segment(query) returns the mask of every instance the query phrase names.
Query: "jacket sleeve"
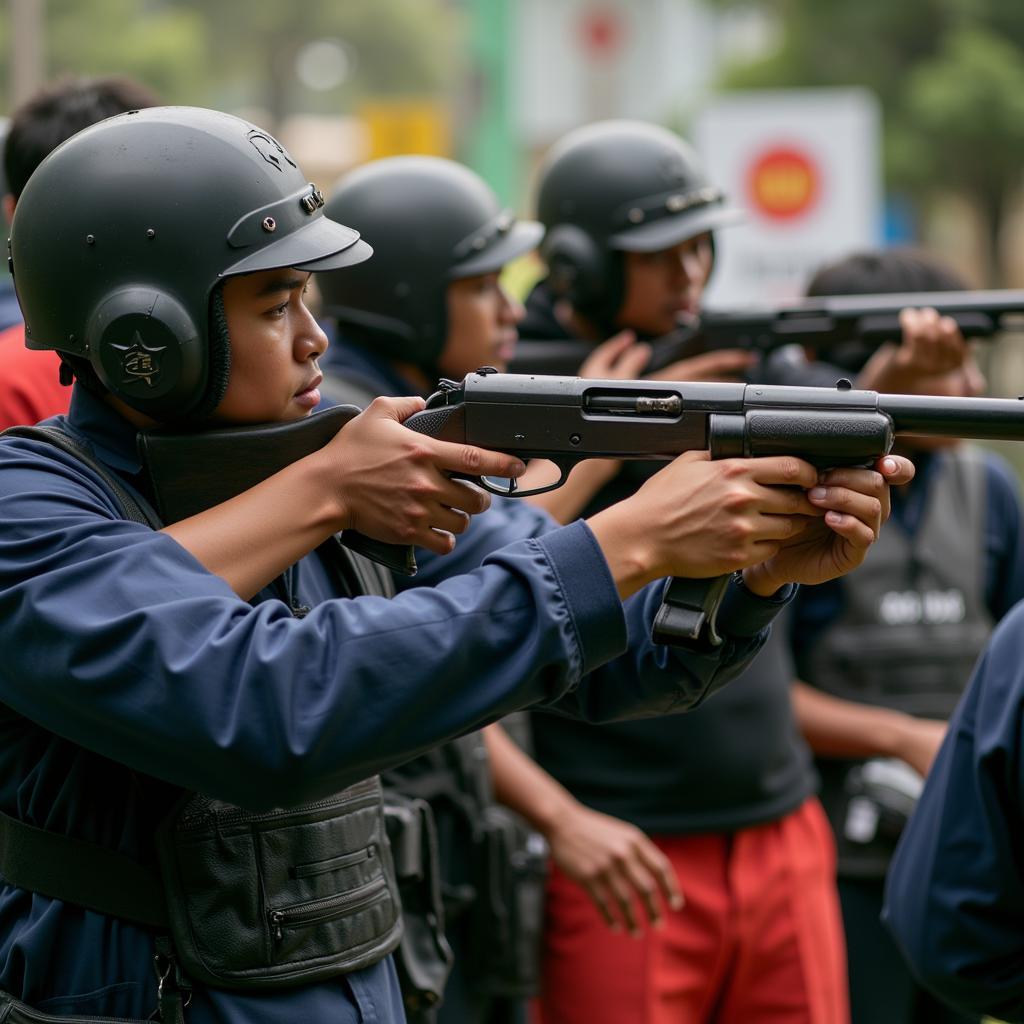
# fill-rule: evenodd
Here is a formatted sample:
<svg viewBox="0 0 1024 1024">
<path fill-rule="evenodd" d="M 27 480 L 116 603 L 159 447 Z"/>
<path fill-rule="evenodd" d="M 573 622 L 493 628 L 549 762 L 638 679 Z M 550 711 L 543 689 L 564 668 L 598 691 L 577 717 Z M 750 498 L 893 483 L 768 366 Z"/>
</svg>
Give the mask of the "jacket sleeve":
<svg viewBox="0 0 1024 1024">
<path fill-rule="evenodd" d="M 958 708 L 915 811 L 902 836 L 888 877 L 884 918 L 915 975 L 942 998 L 968 1012 L 991 1015 L 1006 1021 L 1024 1021 L 1024 784 L 1021 743 L 1024 720 L 1024 606 L 1018 605 L 999 625 Z"/>
<path fill-rule="evenodd" d="M 578 687 L 549 703 L 545 709 L 599 723 L 689 710 L 744 669 L 766 641 L 770 621 L 788 603 L 797 588 L 787 587 L 771 600 L 757 597 L 731 582 L 717 619 L 724 642 L 720 647 L 701 651 L 655 644 L 651 639 L 651 627 L 661 602 L 663 583 L 659 580 L 624 602 L 629 647 L 623 654 L 586 676 Z M 554 555 L 563 545 L 561 530 L 549 515 L 521 500 L 497 498 L 489 513 L 475 518 L 451 555 L 440 557 L 423 552 L 418 576 L 397 581 L 402 588 L 435 583 L 454 574 L 469 572 L 507 544 L 521 542 L 524 537 L 536 537 L 542 546 L 553 551 L 553 564 L 565 564 L 565 554 Z M 596 544 L 588 530 L 586 534 L 596 549 Z"/>
<path fill-rule="evenodd" d="M 280 600 L 250 606 L 167 536 L 121 518 L 99 479 L 71 458 L 30 441 L 0 441 L 0 701 L 45 729 L 142 772 L 255 809 L 286 805 L 325 795 L 529 703 L 556 701 L 588 672 L 624 651 L 627 636 L 622 606 L 597 547 L 582 523 L 558 531 L 542 543 L 529 537 L 496 553 L 472 574 L 401 594 L 392 601 L 373 597 L 327 600 L 298 620 Z"/>
</svg>

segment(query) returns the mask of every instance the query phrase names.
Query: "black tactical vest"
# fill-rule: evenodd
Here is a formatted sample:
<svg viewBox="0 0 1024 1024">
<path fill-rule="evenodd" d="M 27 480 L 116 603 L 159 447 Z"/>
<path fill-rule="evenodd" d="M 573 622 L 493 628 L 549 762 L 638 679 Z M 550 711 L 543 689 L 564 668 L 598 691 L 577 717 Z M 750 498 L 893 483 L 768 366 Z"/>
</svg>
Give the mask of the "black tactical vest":
<svg viewBox="0 0 1024 1024">
<path fill-rule="evenodd" d="M 910 536 L 894 521 L 886 525 L 860 567 L 842 580 L 843 610 L 808 649 L 799 666 L 801 678 L 825 692 L 847 699 L 900 710 L 920 717 L 949 718 L 994 624 L 985 602 L 986 557 L 984 547 L 986 477 L 983 459 L 978 451 L 967 447 L 937 455 L 924 515 L 915 536 Z"/>
<path fill-rule="evenodd" d="M 171 934 L 174 956 L 190 981 L 227 989 L 271 989 L 309 984 L 368 967 L 393 951 L 402 936 L 402 923 L 394 869 L 385 827 L 380 779 L 372 777 L 333 796 L 292 808 L 256 813 L 196 794 L 186 794 L 160 827 L 157 837 L 158 865 L 138 865 L 119 854 L 0 815 L 0 874 L 11 884 Z M 330 539 L 317 551 L 342 595 L 393 596 L 391 574 Z M 144 499 L 97 462 L 85 447 L 55 428 L 14 428 L 9 432 L 52 444 L 80 459 L 103 478 L 129 518 L 157 529 L 161 525 Z"/>
<path fill-rule="evenodd" d="M 984 550 L 986 473 L 981 451 L 965 446 L 937 454 L 921 523 L 912 537 L 894 521 L 886 525 L 861 566 L 842 580 L 843 610 L 800 658 L 799 677 L 822 691 L 847 700 L 890 708 L 917 716 L 948 720 L 994 625 L 985 601 L 986 554 Z M 900 826 L 902 795 L 885 782 L 873 787 L 873 773 L 888 778 L 886 765 L 865 774 L 861 762 L 821 758 L 817 764 L 822 778 L 822 800 L 837 835 L 840 874 L 880 877 L 885 873 Z M 880 799 L 877 824 L 863 819 L 875 792 Z"/>
</svg>

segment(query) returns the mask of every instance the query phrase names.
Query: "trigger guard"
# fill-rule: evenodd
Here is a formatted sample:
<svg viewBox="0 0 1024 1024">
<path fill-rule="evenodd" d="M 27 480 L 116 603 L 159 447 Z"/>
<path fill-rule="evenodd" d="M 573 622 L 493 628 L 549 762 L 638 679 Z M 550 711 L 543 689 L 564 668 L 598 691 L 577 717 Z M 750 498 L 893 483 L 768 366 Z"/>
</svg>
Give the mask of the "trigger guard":
<svg viewBox="0 0 1024 1024">
<path fill-rule="evenodd" d="M 560 475 L 557 481 L 545 486 L 523 490 L 518 487 L 518 482 L 516 478 L 510 478 L 508 487 L 504 489 L 495 487 L 488 482 L 492 478 L 478 477 L 474 479 L 484 490 L 493 495 L 508 498 L 522 498 L 550 492 L 562 486 L 566 481 L 571 471 L 578 462 L 583 460 L 575 459 L 564 461 L 549 457 L 543 457 L 545 461 L 551 462 L 558 468 Z"/>
<path fill-rule="evenodd" d="M 508 487 L 504 489 L 493 486 L 489 482 L 489 478 L 481 476 L 472 478 L 472 481 L 488 493 L 501 497 L 512 497 L 517 496 L 517 482 L 515 478 L 508 478 Z"/>
</svg>

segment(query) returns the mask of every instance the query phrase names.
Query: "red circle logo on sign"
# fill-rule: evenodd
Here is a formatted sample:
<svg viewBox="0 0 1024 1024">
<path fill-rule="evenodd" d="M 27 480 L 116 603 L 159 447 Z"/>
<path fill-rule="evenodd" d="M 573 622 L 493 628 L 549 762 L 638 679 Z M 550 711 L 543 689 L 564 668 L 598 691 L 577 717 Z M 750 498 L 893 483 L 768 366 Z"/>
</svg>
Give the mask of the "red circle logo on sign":
<svg viewBox="0 0 1024 1024">
<path fill-rule="evenodd" d="M 579 22 L 583 48 L 589 56 L 605 59 L 612 57 L 622 46 L 624 34 L 624 25 L 616 13 L 609 9 L 598 8 L 586 10 Z"/>
<path fill-rule="evenodd" d="M 766 217 L 779 220 L 791 220 L 808 212 L 815 204 L 820 193 L 820 174 L 814 161 L 805 153 L 791 147 L 778 146 L 763 152 L 751 165 L 747 179 L 747 190 L 752 207 Z"/>
</svg>

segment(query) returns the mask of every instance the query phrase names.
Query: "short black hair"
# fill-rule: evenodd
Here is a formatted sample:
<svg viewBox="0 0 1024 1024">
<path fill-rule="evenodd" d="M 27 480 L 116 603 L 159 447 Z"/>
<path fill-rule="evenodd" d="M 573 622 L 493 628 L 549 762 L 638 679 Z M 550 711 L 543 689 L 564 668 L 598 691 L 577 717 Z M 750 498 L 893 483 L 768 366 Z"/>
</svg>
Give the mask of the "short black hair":
<svg viewBox="0 0 1024 1024">
<path fill-rule="evenodd" d="M 21 194 L 31 174 L 53 149 L 81 130 L 109 117 L 131 110 L 160 105 L 159 97 L 144 85 L 122 75 L 91 78 L 65 77 L 45 86 L 23 103 L 12 113 L 4 146 L 3 162 L 8 191 L 17 199 Z"/>
<path fill-rule="evenodd" d="M 971 286 L 958 271 L 932 255 L 919 249 L 899 247 L 856 253 L 820 268 L 812 277 L 806 289 L 806 296 L 912 293 L 968 290 Z M 856 340 L 841 343 L 833 348 L 820 351 L 819 357 L 852 373 L 858 373 L 878 347 L 878 343 Z"/>
<path fill-rule="evenodd" d="M 915 248 L 893 248 L 856 253 L 819 269 L 810 280 L 806 290 L 807 296 L 866 294 L 967 290 L 971 287 L 956 270 L 928 253 Z"/>
</svg>

